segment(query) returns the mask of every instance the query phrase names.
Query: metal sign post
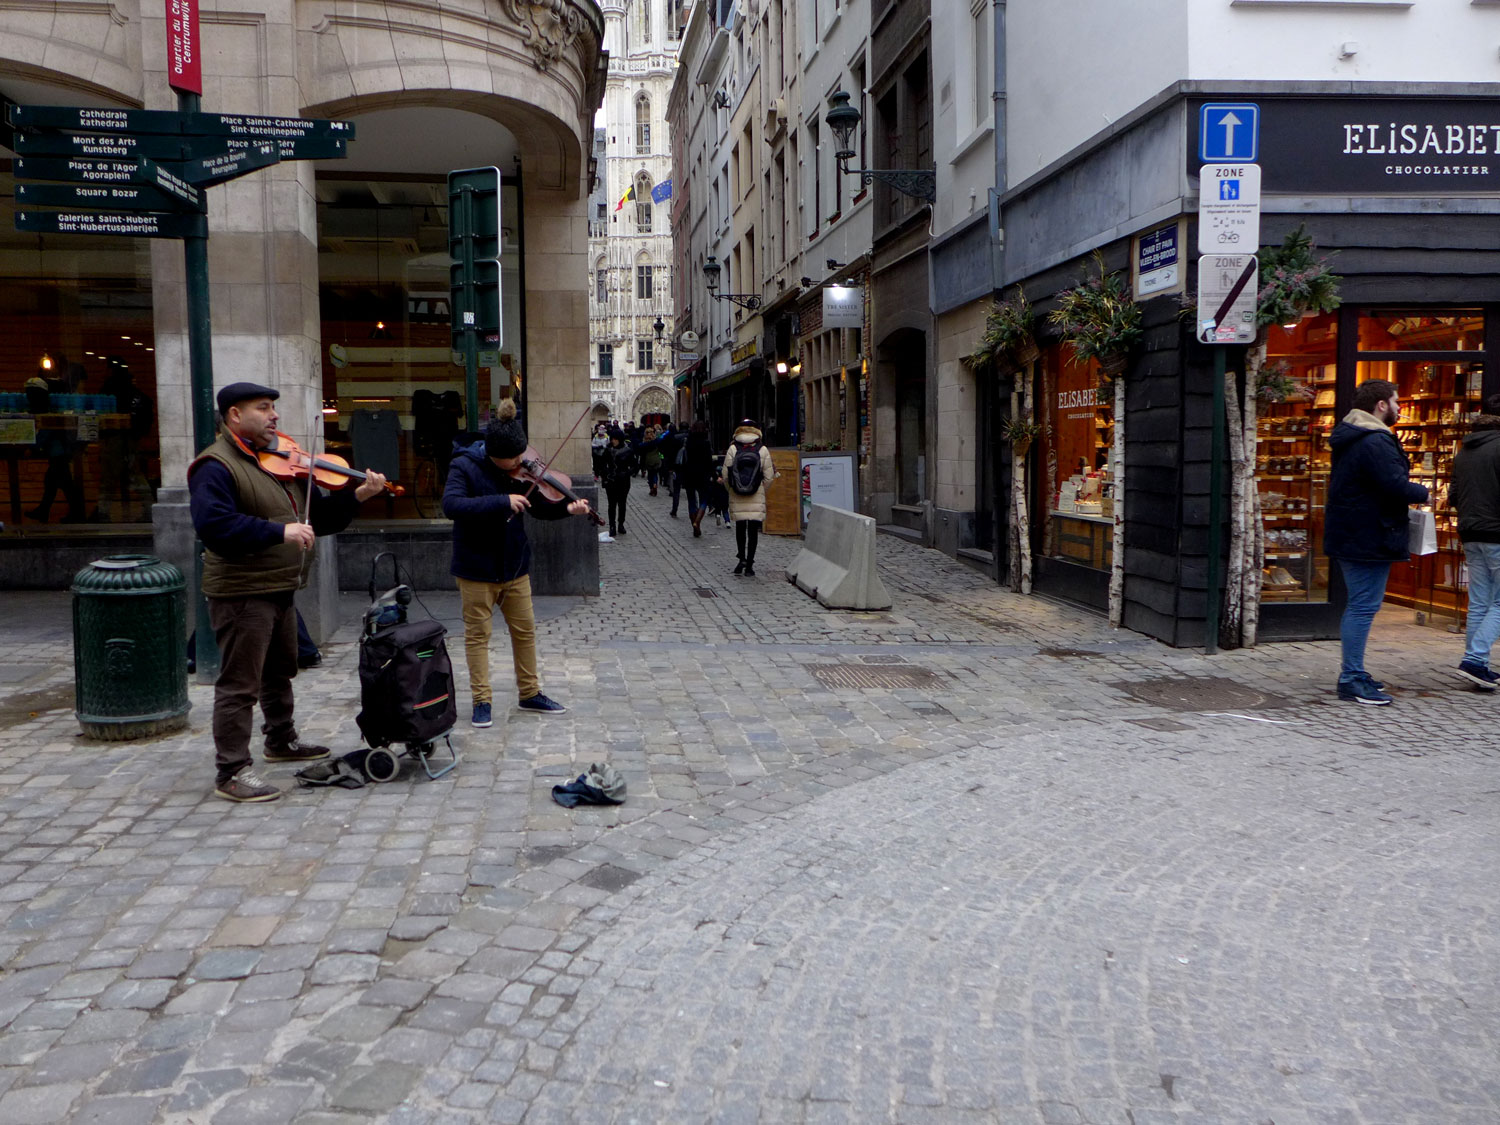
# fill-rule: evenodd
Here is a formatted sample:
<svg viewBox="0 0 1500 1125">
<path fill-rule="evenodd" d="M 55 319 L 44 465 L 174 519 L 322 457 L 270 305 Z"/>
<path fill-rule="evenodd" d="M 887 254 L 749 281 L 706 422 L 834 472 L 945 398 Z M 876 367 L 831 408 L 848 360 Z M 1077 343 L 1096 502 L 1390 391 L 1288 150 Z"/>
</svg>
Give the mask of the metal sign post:
<svg viewBox="0 0 1500 1125">
<path fill-rule="evenodd" d="M 479 429 L 478 361 L 481 340 L 497 353 L 502 343 L 500 240 L 500 173 L 496 167 L 451 171 L 448 176 L 450 276 L 453 351 L 463 354 L 465 370 L 465 398 L 467 429 L 472 433 Z"/>
</svg>

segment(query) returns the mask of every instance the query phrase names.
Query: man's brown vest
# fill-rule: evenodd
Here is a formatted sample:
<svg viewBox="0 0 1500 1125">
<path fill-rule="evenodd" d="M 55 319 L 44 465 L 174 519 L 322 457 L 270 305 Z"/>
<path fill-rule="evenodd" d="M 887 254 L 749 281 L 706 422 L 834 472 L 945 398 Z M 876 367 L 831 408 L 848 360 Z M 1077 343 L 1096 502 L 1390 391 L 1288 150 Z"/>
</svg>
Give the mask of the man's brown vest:
<svg viewBox="0 0 1500 1125">
<path fill-rule="evenodd" d="M 294 543 L 282 542 L 256 554 L 228 557 L 205 547 L 202 589 L 205 596 L 231 598 L 295 591 L 303 586 L 313 558 L 313 550 L 304 551 Z M 219 437 L 189 467 L 189 476 L 194 466 L 206 459 L 217 460 L 229 470 L 238 498 L 238 511 L 282 524 L 296 522 L 297 516 L 289 486 L 272 476 L 221 430 Z"/>
</svg>

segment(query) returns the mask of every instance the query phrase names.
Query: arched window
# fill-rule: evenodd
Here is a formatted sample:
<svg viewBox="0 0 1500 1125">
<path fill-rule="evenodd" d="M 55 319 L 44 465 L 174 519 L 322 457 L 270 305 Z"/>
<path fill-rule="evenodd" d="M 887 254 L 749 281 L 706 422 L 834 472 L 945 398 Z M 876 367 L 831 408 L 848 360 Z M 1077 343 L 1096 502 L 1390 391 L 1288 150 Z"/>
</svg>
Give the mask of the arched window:
<svg viewBox="0 0 1500 1125">
<path fill-rule="evenodd" d="M 637 177 L 635 185 L 636 229 L 638 233 L 651 233 L 653 225 L 652 205 L 651 200 L 652 183 L 650 177 L 642 171 Z"/>
<path fill-rule="evenodd" d="M 654 268 L 650 258 L 647 254 L 643 253 L 636 258 L 636 299 L 644 301 L 654 300 L 655 285 Z"/>
<path fill-rule="evenodd" d="M 649 97 L 643 93 L 637 97 L 635 104 L 635 128 L 636 152 L 640 155 L 649 155 L 651 151 L 651 106 Z"/>
</svg>

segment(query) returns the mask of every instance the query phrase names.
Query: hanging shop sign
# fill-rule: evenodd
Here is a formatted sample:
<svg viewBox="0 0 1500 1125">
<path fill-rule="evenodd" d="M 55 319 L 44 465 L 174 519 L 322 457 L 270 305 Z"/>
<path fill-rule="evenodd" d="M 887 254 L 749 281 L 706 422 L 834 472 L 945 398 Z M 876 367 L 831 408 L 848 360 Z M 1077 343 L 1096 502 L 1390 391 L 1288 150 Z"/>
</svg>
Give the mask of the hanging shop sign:
<svg viewBox="0 0 1500 1125">
<path fill-rule="evenodd" d="M 1438 99 L 1365 97 L 1282 98 L 1258 97 L 1259 158 L 1266 190 L 1278 193 L 1385 193 L 1429 195 L 1435 192 L 1473 193 L 1500 190 L 1500 99 Z M 1189 138 L 1190 171 L 1197 173 L 1205 146 L 1222 148 L 1223 126 L 1215 126 L 1213 115 L 1204 113 L 1207 104 L 1192 103 L 1195 111 L 1188 116 L 1197 135 Z M 1205 137 L 1204 116 L 1220 132 Z"/>
<path fill-rule="evenodd" d="M 822 328 L 827 329 L 860 329 L 863 325 L 863 290 L 857 287 L 827 286 L 822 291 Z"/>
<path fill-rule="evenodd" d="M 731 363 L 736 364 L 746 361 L 758 354 L 759 345 L 757 341 L 751 340 L 735 348 L 731 355 Z"/>
</svg>

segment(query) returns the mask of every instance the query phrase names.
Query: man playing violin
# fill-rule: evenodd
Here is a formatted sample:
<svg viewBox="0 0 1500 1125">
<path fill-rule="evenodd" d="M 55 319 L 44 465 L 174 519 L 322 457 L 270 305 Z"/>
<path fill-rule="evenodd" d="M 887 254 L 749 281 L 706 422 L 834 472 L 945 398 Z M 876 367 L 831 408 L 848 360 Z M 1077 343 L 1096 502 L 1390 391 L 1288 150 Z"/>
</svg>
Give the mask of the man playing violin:
<svg viewBox="0 0 1500 1125">
<path fill-rule="evenodd" d="M 317 536 L 337 533 L 351 522 L 359 503 L 383 491 L 386 478 L 368 470 L 359 486 L 329 493 L 309 482 L 280 479 L 261 467 L 257 452 L 275 445 L 279 390 L 240 381 L 223 388 L 216 397 L 222 424 L 217 440 L 188 466 L 190 509 L 196 531 L 204 546 L 202 586 L 221 656 L 221 670 L 215 686 L 213 721 L 217 775 L 214 795 L 234 802 L 261 802 L 277 799 L 282 791 L 254 774 L 250 749 L 254 706 L 258 700 L 263 714 L 266 762 L 303 762 L 328 756 L 329 748 L 303 743 L 295 733 L 292 682 L 298 671 L 295 592 L 305 584 Z"/>
<path fill-rule="evenodd" d="M 492 698 L 489 677 L 489 646 L 494 608 L 498 605 L 510 634 L 520 711 L 542 715 L 561 714 L 566 708 L 542 693 L 538 669 L 535 622 L 529 573 L 532 555 L 521 514 L 529 511 L 534 518 L 553 519 L 590 513 L 587 500 L 549 501 L 536 492 L 532 482 L 517 478 L 528 444 L 526 432 L 517 419 L 514 400 L 502 400 L 482 440 L 455 450 L 444 492 L 443 511 L 453 522 L 452 571 L 460 594 L 465 631 L 465 649 L 473 701 L 472 726 L 492 726 Z"/>
</svg>

